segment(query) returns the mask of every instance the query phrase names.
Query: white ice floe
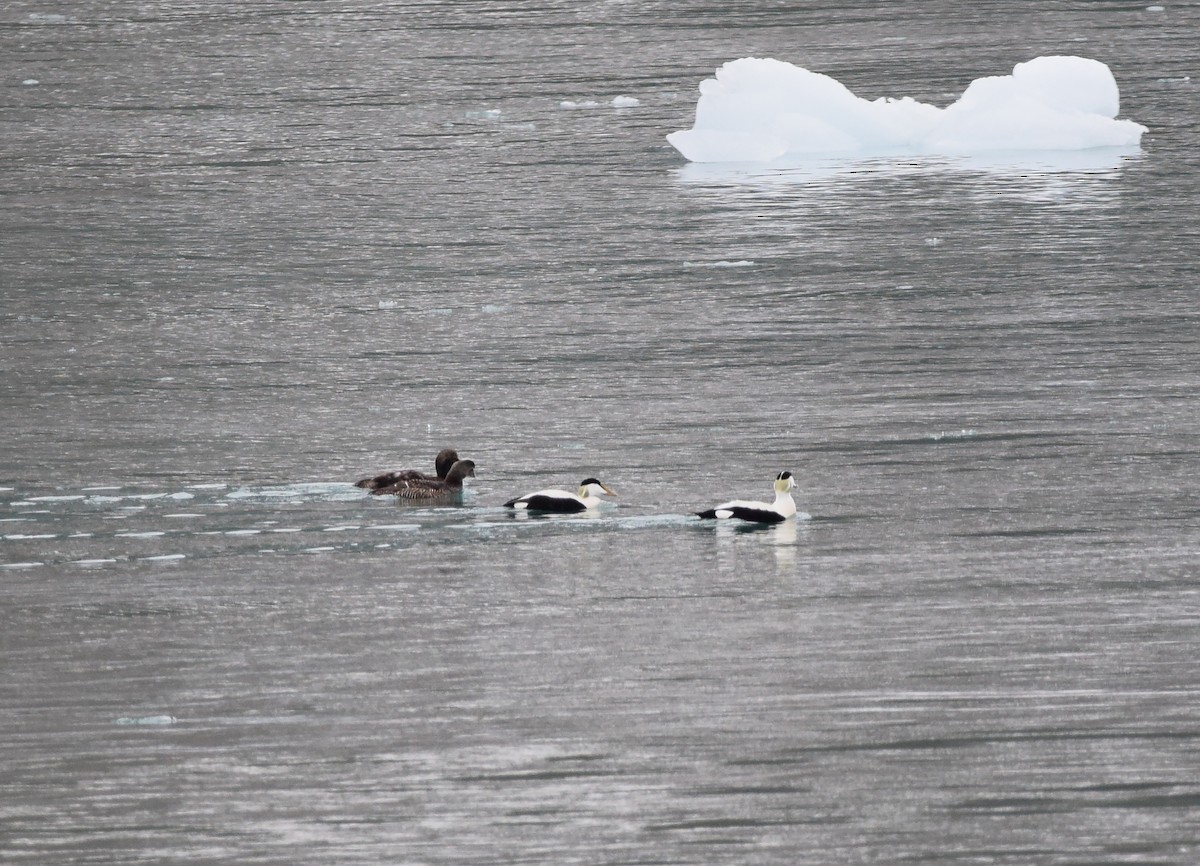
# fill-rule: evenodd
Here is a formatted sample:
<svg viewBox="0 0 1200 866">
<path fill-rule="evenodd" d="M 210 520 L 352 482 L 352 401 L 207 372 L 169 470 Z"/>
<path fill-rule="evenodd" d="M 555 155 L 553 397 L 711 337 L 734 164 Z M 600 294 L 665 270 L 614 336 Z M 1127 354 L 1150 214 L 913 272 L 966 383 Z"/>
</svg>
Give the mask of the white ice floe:
<svg viewBox="0 0 1200 866">
<path fill-rule="evenodd" d="M 161 726 L 172 725 L 176 723 L 177 719 L 171 715 L 160 715 L 133 717 L 122 717 L 115 720 L 115 724 L 120 725 L 155 726 Z"/>
<path fill-rule="evenodd" d="M 603 107 L 604 103 L 594 99 L 585 99 L 583 100 L 564 100 L 559 102 L 559 107 L 563 109 L 590 109 Z M 612 98 L 606 105 L 616 108 L 628 108 L 640 106 L 641 102 L 637 98 L 624 95 L 619 95 Z"/>
<path fill-rule="evenodd" d="M 305 482 L 274 487 L 252 488 L 240 488 L 225 494 L 225 498 L 234 500 L 247 499 L 256 499 L 277 500 L 281 499 L 302 500 L 340 500 L 361 498 L 362 491 L 351 484 L 344 482 Z"/>
<path fill-rule="evenodd" d="M 1044 56 L 1016 65 L 1012 74 L 975 79 L 957 101 L 944 109 L 906 97 L 865 100 L 831 77 L 774 59 L 745 58 L 728 62 L 701 84 L 694 128 L 669 134 L 666 139 L 691 162 L 757 162 L 837 156 L 862 157 L 895 154 L 952 156 L 1015 151 L 1067 151 L 1100 148 L 1137 149 L 1146 126 L 1118 118 L 1119 90 L 1110 69 L 1100 61 L 1074 56 Z"/>
<path fill-rule="evenodd" d="M 685 261 L 682 266 L 693 268 L 738 268 L 753 267 L 755 262 L 751 260 L 716 260 L 718 261 L 707 262 Z"/>
</svg>

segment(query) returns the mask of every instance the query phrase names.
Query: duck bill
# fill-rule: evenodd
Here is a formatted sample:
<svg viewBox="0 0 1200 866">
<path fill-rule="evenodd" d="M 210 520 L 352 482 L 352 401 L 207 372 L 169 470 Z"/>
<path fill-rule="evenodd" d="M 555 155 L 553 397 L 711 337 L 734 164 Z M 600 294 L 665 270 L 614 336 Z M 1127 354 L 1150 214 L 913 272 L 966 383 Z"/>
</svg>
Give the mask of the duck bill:
<svg viewBox="0 0 1200 866">
<path fill-rule="evenodd" d="M 615 491 L 605 484 L 601 483 L 600 485 L 604 491 L 607 495 L 615 497 L 617 495 Z"/>
</svg>

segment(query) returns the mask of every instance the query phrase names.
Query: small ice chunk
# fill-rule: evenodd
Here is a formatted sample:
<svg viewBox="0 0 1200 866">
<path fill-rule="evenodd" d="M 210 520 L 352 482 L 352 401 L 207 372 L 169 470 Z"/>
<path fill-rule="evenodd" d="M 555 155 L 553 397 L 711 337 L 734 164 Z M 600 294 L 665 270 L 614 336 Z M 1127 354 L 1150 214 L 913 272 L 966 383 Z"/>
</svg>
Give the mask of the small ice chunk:
<svg viewBox="0 0 1200 866">
<path fill-rule="evenodd" d="M 719 261 L 707 262 L 684 261 L 684 267 L 721 268 L 736 268 L 753 267 L 756 263 L 751 260 L 717 260 Z"/>
<path fill-rule="evenodd" d="M 636 98 L 623 95 L 618 95 L 612 99 L 610 104 L 614 107 L 623 108 L 636 107 L 640 105 L 640 101 Z"/>
</svg>

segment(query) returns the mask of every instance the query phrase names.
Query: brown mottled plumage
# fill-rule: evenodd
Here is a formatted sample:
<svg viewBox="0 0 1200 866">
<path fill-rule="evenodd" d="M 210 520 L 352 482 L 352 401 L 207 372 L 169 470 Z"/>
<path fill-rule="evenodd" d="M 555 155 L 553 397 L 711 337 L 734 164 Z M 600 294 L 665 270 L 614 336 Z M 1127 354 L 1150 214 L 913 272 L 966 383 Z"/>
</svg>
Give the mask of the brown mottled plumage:
<svg viewBox="0 0 1200 866">
<path fill-rule="evenodd" d="M 406 481 L 433 481 L 442 480 L 446 478 L 451 468 L 459 459 L 457 452 L 452 448 L 444 448 L 435 459 L 435 465 L 436 475 L 431 476 L 412 469 L 402 470 L 384 473 L 355 482 L 355 486 L 372 491 Z"/>
<path fill-rule="evenodd" d="M 401 479 L 392 484 L 371 490 L 371 495 L 393 495 L 406 500 L 417 500 L 424 501 L 453 499 L 461 495 L 465 478 L 474 476 L 475 463 L 470 460 L 459 460 L 452 466 L 444 479 Z"/>
</svg>

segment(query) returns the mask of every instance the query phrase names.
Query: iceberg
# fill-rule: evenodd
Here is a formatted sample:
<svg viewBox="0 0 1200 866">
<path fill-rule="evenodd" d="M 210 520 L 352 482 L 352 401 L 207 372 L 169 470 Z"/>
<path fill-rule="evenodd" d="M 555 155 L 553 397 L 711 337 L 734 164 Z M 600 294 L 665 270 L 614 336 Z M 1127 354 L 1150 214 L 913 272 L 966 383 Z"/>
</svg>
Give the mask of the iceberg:
<svg viewBox="0 0 1200 866">
<path fill-rule="evenodd" d="M 1147 128 L 1130 120 L 1117 119 L 1120 92 L 1110 69 L 1103 62 L 1076 56 L 1043 56 L 1016 65 L 1011 74 L 975 79 L 956 102 L 943 109 L 908 97 L 867 100 L 857 96 L 836 79 L 776 59 L 744 58 L 725 63 L 712 79 L 702 81 L 693 128 L 668 134 L 667 139 L 688 161 L 703 163 L 740 162 L 758 163 L 812 158 L 902 155 L 967 156 L 997 152 L 1070 151 L 1104 148 L 1137 149 Z"/>
</svg>

